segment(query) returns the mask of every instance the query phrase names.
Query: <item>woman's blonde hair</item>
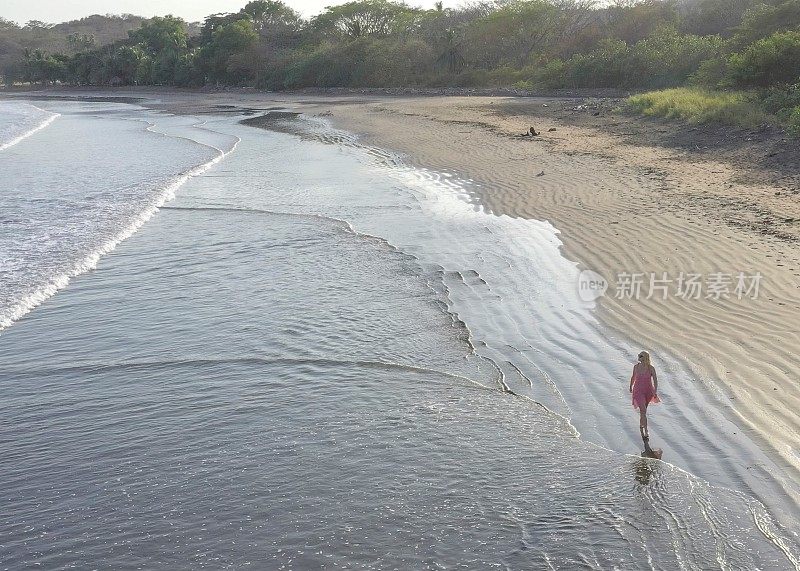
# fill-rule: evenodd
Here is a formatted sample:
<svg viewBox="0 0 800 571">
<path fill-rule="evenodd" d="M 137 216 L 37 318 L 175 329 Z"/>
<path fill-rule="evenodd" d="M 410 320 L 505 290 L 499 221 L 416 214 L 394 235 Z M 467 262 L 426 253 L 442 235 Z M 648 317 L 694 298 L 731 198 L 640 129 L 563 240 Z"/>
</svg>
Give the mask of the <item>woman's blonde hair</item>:
<svg viewBox="0 0 800 571">
<path fill-rule="evenodd" d="M 649 368 L 651 365 L 649 352 L 643 350 L 638 355 L 639 359 L 643 364 Z"/>
</svg>

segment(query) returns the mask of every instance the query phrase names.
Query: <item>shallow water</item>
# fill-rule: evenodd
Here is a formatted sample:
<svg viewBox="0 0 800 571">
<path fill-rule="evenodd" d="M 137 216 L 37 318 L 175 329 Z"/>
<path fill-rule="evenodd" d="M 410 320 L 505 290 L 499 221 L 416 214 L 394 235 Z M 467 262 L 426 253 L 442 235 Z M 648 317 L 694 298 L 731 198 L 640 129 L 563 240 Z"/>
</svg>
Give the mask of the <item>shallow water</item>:
<svg viewBox="0 0 800 571">
<path fill-rule="evenodd" d="M 139 228 L 162 205 L 173 196 L 174 189 L 189 175 L 200 171 L 224 152 L 220 149 L 199 145 L 195 142 L 150 131 L 151 124 L 124 105 L 104 104 L 91 106 L 64 103 L 47 106 L 50 112 L 32 107 L 53 121 L 17 117 L 0 158 L 4 183 L 0 201 L 0 213 L 3 222 L 0 234 L 0 329 L 4 328 L 67 284 L 70 278 L 94 267 L 98 259 Z M 195 119 L 173 118 L 166 122 L 182 125 Z M 21 140 L 15 133 L 32 126 L 24 132 L 32 135 Z"/>
<path fill-rule="evenodd" d="M 778 514 L 758 502 L 783 494 L 779 479 L 741 475 L 740 460 L 757 447 L 702 458 L 702 436 L 683 428 L 684 445 L 662 445 L 676 465 L 639 459 L 633 418 L 624 385 L 631 348 L 599 331 L 590 307 L 575 298 L 575 265 L 559 256 L 557 231 L 546 223 L 489 216 L 470 199 L 468 180 L 414 169 L 325 127 L 331 144 L 237 125 L 232 120 L 177 118 L 131 108 L 50 104 L 62 117 L 0 155 L 3 170 L 40 157 L 42 136 L 52 156 L 99 132 L 122 130 L 119 140 L 97 164 L 127 165 L 131 152 L 158 140 L 166 145 L 147 157 L 154 176 L 131 198 L 111 193 L 128 216 L 111 209 L 94 211 L 83 223 L 75 258 L 82 261 L 108 235 L 130 234 L 86 273 L 73 272 L 71 284 L 0 334 L 0 489 L 6 509 L 0 517 L 0 565 L 7 567 L 241 567 L 246 565 L 294 568 L 347 567 L 679 568 L 797 568 L 796 528 L 775 522 Z M 695 408 L 666 407 L 654 414 L 654 432 L 691 420 Z M 31 249 L 16 272 L 31 283 L 43 283 L 39 249 Z M 130 217 L 161 203 L 166 182 L 178 196 L 131 232 Z M 65 161 L 48 166 L 53 190 L 70 167 Z M 666 401 L 689 398 L 675 385 L 663 389 Z M 664 362 L 665 370 L 680 371 L 679 362 Z M 132 118 L 155 123 L 149 132 Z M 7 216 L 19 203 L 2 203 Z"/>
</svg>

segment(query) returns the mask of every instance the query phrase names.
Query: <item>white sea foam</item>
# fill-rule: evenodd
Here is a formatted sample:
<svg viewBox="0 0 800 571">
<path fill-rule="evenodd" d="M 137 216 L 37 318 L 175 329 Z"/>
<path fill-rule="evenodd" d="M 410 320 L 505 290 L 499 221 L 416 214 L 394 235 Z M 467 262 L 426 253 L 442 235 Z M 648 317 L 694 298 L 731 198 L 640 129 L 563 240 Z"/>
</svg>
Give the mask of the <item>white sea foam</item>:
<svg viewBox="0 0 800 571">
<path fill-rule="evenodd" d="M 150 203 L 121 229 L 97 247 L 76 262 L 64 272 L 50 278 L 32 292 L 24 296 L 0 313 L 0 333 L 40 304 L 68 285 L 71 279 L 95 268 L 102 257 L 115 249 L 120 243 L 133 235 L 165 204 L 173 199 L 177 190 L 190 178 L 201 174 L 224 159 L 227 155 L 234 151 L 238 142 L 238 137 L 227 151 L 208 143 L 192 139 L 187 136 L 180 136 L 180 138 L 214 150 L 217 155 L 210 160 L 187 170 L 168 181 L 161 189 Z M 157 131 L 155 124 L 147 122 L 146 130 L 157 135 L 172 137 L 172 135 Z"/>
<path fill-rule="evenodd" d="M 36 133 L 46 128 L 61 115 L 57 113 L 47 111 L 29 103 L 8 101 L 0 102 L 0 151 L 10 148 Z"/>
</svg>

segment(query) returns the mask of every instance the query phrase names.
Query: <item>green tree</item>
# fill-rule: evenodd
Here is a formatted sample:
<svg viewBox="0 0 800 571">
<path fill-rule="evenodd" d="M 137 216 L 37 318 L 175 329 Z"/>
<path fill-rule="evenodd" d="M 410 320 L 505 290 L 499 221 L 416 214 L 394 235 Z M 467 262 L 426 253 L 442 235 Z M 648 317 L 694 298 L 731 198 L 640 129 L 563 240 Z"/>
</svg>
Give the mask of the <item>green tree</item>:
<svg viewBox="0 0 800 571">
<path fill-rule="evenodd" d="M 94 48 L 96 44 L 95 38 L 92 34 L 80 33 L 77 32 L 66 35 L 67 44 L 73 52 L 79 52 Z"/>
<path fill-rule="evenodd" d="M 131 43 L 141 46 L 142 50 L 147 54 L 146 63 L 137 66 L 136 79 L 138 83 L 165 85 L 174 84 L 175 75 L 182 58 L 187 51 L 188 37 L 186 29 L 186 24 L 182 19 L 170 16 L 156 17 L 146 22 L 138 29 L 129 33 Z M 149 78 L 145 73 L 149 71 Z"/>
<path fill-rule="evenodd" d="M 240 20 L 249 18 L 249 16 L 238 13 L 233 13 L 231 14 L 213 14 L 206 17 L 202 26 L 201 29 L 199 41 L 201 46 L 209 45 L 212 41 L 214 32 L 224 26 Z"/>
<path fill-rule="evenodd" d="M 129 33 L 130 40 L 134 43 L 143 45 L 149 52 L 154 54 L 166 51 L 178 52 L 187 48 L 188 35 L 186 29 L 186 23 L 182 19 L 169 15 L 164 17 L 155 17 L 143 24 L 140 28 Z"/>
<path fill-rule="evenodd" d="M 632 48 L 627 68 L 628 77 L 625 83 L 629 85 L 661 88 L 682 85 L 688 80 L 689 76 L 698 70 L 702 62 L 713 58 L 719 54 L 723 44 L 719 36 L 700 36 L 679 34 L 672 26 L 659 30 L 650 37 L 636 43 Z"/>
<path fill-rule="evenodd" d="M 647 0 L 639 2 L 628 2 L 624 0 L 618 0 L 608 11 L 608 23 L 604 26 L 607 36 L 622 40 L 629 44 L 633 44 L 652 35 L 655 31 L 666 26 L 674 26 L 678 24 L 679 18 L 674 2 L 667 1 Z"/>
<path fill-rule="evenodd" d="M 213 33 L 210 44 L 204 46 L 202 56 L 205 61 L 211 79 L 218 82 L 238 84 L 257 79 L 259 65 L 260 61 L 254 49 L 258 40 L 258 35 L 254 29 L 253 22 L 248 19 L 241 19 L 229 23 L 217 28 Z"/>
<path fill-rule="evenodd" d="M 406 5 L 384 0 L 357 0 L 340 5 L 327 7 L 324 12 L 313 19 L 312 24 L 315 30 L 326 36 L 350 39 L 360 38 L 366 36 L 376 36 L 387 35 L 394 30 L 394 26 L 400 15 L 410 10 Z"/>
<path fill-rule="evenodd" d="M 49 54 L 40 50 L 36 50 L 32 51 L 26 50 L 25 55 L 24 72 L 24 80 L 31 83 L 54 84 L 59 81 L 61 82 L 65 81 L 66 73 L 66 63 L 67 57 L 60 54 Z"/>
<path fill-rule="evenodd" d="M 718 35 L 722 37 L 729 37 L 735 32 L 735 28 L 741 23 L 744 13 L 758 3 L 758 0 L 697 0 L 693 2 L 684 4 L 679 8 L 681 19 L 679 28 L 682 32 L 697 35 Z"/>
<path fill-rule="evenodd" d="M 30 20 L 25 24 L 25 28 L 34 29 L 46 30 L 51 28 L 55 25 L 38 20 Z"/>
<path fill-rule="evenodd" d="M 0 17 L 0 31 L 19 30 L 19 26 L 17 23 L 2 17 Z"/>
<path fill-rule="evenodd" d="M 463 70 L 465 63 L 465 59 L 462 52 L 461 38 L 455 29 L 444 30 L 436 43 L 435 48 L 438 55 L 435 60 L 436 64 L 444 68 L 451 74 L 457 73 Z"/>
<path fill-rule="evenodd" d="M 122 85 L 132 85 L 136 83 L 136 78 L 140 63 L 145 54 L 141 47 L 137 46 L 121 45 L 112 50 L 110 61 L 109 80 Z"/>
<path fill-rule="evenodd" d="M 494 8 L 488 4 L 471 4 L 457 10 L 445 8 L 438 2 L 435 9 L 424 12 L 418 22 L 416 30 L 416 36 L 429 45 L 435 54 L 434 61 L 437 68 L 441 71 L 451 74 L 460 73 L 466 66 L 465 52 L 467 47 L 466 31 L 472 23 L 491 13 Z"/>
<path fill-rule="evenodd" d="M 716 36 L 697 36 L 680 34 L 673 28 L 664 28 L 631 46 L 620 40 L 608 39 L 601 41 L 597 48 L 587 54 L 578 54 L 566 62 L 566 73 L 567 85 L 575 87 L 664 87 L 682 85 L 703 63 L 719 54 L 722 46 L 722 40 Z"/>
<path fill-rule="evenodd" d="M 511 63 L 518 65 L 525 65 L 534 53 L 540 53 L 563 32 L 561 14 L 555 5 L 545 0 L 523 0 L 508 3 L 472 24 L 467 32 L 467 41 L 469 48 L 467 59 L 482 67 L 488 68 Z"/>
<path fill-rule="evenodd" d="M 200 66 L 199 50 L 195 49 L 181 56 L 176 67 L 173 85 L 195 87 L 202 86 L 205 82 L 205 76 Z"/>
<path fill-rule="evenodd" d="M 208 83 L 265 86 L 273 88 L 312 86 L 479 85 L 510 85 L 520 81 L 530 86 L 662 87 L 693 81 L 711 86 L 767 87 L 771 108 L 784 108 L 796 98 L 784 85 L 797 82 L 799 76 L 797 43 L 800 32 L 800 0 L 613 0 L 611 5 L 594 6 L 594 0 L 482 0 L 453 9 L 438 3 L 430 10 L 415 9 L 395 0 L 357 0 L 327 8 L 309 22 L 280 0 L 251 0 L 237 13 L 210 15 L 199 28 L 172 16 L 144 20 L 131 16 L 93 16 L 56 25 L 33 21 L 21 27 L 0 17 L 0 65 L 5 81 L 67 82 L 79 85 L 140 84 L 197 85 Z"/>
<path fill-rule="evenodd" d="M 275 0 L 254 0 L 247 3 L 241 11 L 240 14 L 249 16 L 253 24 L 255 30 L 260 33 L 266 33 L 273 32 L 277 29 L 288 28 L 294 31 L 298 30 L 302 25 L 303 21 L 299 13 L 282 2 Z"/>
</svg>

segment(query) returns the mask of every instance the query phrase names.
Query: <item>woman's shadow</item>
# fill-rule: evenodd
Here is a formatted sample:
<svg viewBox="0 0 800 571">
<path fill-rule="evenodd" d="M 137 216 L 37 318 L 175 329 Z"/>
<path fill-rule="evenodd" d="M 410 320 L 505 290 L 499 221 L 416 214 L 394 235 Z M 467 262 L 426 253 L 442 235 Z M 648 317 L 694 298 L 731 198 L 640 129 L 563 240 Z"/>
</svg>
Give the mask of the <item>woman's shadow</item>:
<svg viewBox="0 0 800 571">
<path fill-rule="evenodd" d="M 642 434 L 642 438 L 645 450 L 641 452 L 641 456 L 642 460 L 636 462 L 634 466 L 636 481 L 641 485 L 645 486 L 649 484 L 651 478 L 654 474 L 656 468 L 655 464 L 644 459 L 656 459 L 661 460 L 663 455 L 663 450 L 659 448 L 653 448 L 650 446 L 649 439 Z"/>
</svg>

